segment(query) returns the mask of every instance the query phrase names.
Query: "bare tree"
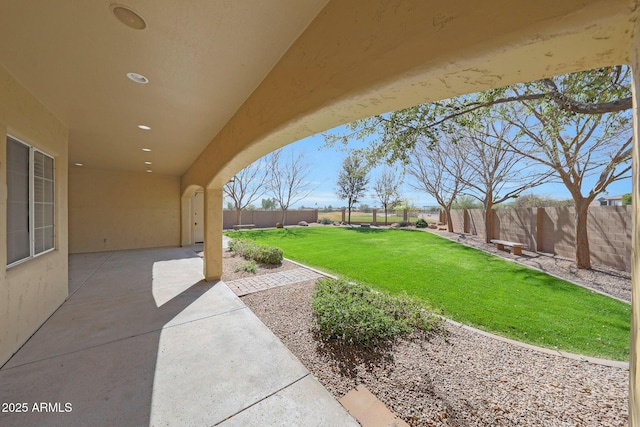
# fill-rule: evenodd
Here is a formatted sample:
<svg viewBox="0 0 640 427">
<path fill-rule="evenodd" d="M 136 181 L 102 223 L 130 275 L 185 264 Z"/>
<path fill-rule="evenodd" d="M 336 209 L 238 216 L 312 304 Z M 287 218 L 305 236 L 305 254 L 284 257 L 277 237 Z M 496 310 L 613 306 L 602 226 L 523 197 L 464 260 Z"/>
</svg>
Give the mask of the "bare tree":
<svg viewBox="0 0 640 427">
<path fill-rule="evenodd" d="M 343 162 L 343 168 L 338 177 L 336 194 L 341 199 L 346 199 L 348 203 L 348 222 L 350 225 L 351 212 L 352 208 L 365 194 L 369 179 L 367 176 L 369 169 L 367 162 L 362 157 L 351 154 Z"/>
<path fill-rule="evenodd" d="M 311 183 L 307 180 L 309 173 L 308 166 L 304 161 L 304 154 L 301 153 L 296 156 L 292 151 L 290 158 L 286 159 L 282 156 L 282 149 L 274 151 L 269 157 L 267 161 L 269 166 L 269 180 L 266 184 L 282 211 L 282 224 L 286 224 L 286 213 L 290 206 L 306 198 L 312 192 Z"/>
<path fill-rule="evenodd" d="M 482 204 L 485 217 L 485 239 L 488 244 L 492 236 L 492 209 L 494 205 L 516 198 L 525 191 L 549 181 L 551 170 L 547 167 L 541 166 L 526 155 L 529 151 L 525 146 L 518 152 L 508 149 L 517 137 L 517 133 L 509 123 L 498 121 L 484 116 L 482 126 L 476 129 L 469 127 L 460 129 L 465 141 L 465 149 L 464 156 L 470 172 L 462 176 L 462 180 L 467 189 L 468 194 L 478 199 Z"/>
<path fill-rule="evenodd" d="M 242 211 L 266 192 L 265 183 L 267 176 L 267 172 L 265 166 L 264 161 L 261 159 L 243 169 L 237 174 L 224 186 L 223 190 L 226 195 L 231 198 L 234 207 L 237 213 L 237 223 L 242 225 Z"/>
<path fill-rule="evenodd" d="M 438 145 L 433 147 L 423 140 L 418 141 L 414 150 L 412 159 L 407 168 L 408 173 L 415 178 L 418 184 L 409 183 L 413 188 L 424 191 L 435 198 L 437 202 L 445 212 L 447 223 L 448 231 L 453 232 L 451 212 L 452 205 L 460 193 L 465 187 L 465 178 L 468 173 L 469 167 L 465 160 L 463 143 L 457 144 L 453 142 L 451 138 L 444 138 Z"/>
<path fill-rule="evenodd" d="M 395 171 L 388 168 L 385 168 L 380 176 L 376 180 L 373 188 L 376 196 L 383 206 L 385 215 L 385 225 L 387 224 L 388 212 L 388 208 L 400 202 L 401 198 L 399 186 L 402 186 L 403 176 Z"/>
<path fill-rule="evenodd" d="M 621 112 L 598 115 L 570 114 L 558 109 L 549 109 L 547 105 L 534 103 L 525 103 L 519 108 L 511 106 L 503 111 L 504 117 L 520 129 L 520 138 L 509 141 L 508 148 L 514 152 L 525 156 L 550 168 L 569 191 L 573 199 L 575 207 L 576 263 L 578 268 L 591 268 L 587 223 L 588 208 L 598 195 L 604 192 L 611 183 L 629 177 L 631 172 L 631 157 L 632 139 L 631 118 L 629 112 Z M 599 176 L 596 181 L 585 194 L 583 188 L 592 176 Z"/>
</svg>

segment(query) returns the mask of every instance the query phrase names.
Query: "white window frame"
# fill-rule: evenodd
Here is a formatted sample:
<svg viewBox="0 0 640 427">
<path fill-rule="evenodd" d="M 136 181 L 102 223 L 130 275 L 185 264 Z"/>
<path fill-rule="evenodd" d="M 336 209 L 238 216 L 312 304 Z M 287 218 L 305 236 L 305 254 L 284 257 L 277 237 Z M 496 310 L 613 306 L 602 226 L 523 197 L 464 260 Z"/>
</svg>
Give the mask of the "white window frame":
<svg viewBox="0 0 640 427">
<path fill-rule="evenodd" d="M 56 169 L 55 158 L 49 154 L 11 135 L 7 135 L 7 144 L 9 139 L 23 145 L 29 149 L 29 178 L 28 189 L 29 193 L 28 210 L 28 215 L 29 219 L 28 223 L 29 243 L 30 251 L 29 255 L 13 262 L 7 265 L 7 269 L 56 250 L 57 237 L 56 234 L 57 230 L 56 221 L 56 190 L 55 186 L 56 180 Z M 36 236 L 35 229 L 35 206 L 36 202 L 35 197 L 35 154 L 37 152 L 52 160 L 52 179 L 53 183 L 52 194 L 52 200 L 53 218 L 52 222 L 53 230 L 53 240 L 52 247 L 36 253 L 36 245 L 35 240 Z M 7 208 L 7 216 L 8 214 L 8 206 Z"/>
</svg>

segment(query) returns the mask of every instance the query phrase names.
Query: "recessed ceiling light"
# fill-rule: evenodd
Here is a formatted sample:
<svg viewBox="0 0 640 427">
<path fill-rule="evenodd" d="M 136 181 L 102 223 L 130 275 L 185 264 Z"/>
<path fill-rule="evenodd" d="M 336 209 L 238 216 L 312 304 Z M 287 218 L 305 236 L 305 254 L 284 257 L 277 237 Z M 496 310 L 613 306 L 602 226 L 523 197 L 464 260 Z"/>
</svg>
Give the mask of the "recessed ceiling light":
<svg viewBox="0 0 640 427">
<path fill-rule="evenodd" d="M 153 151 L 152 150 L 148 148 L 142 148 L 142 151 L 149 152 Z"/>
<path fill-rule="evenodd" d="M 145 125 L 138 125 L 138 128 L 144 130 L 150 130 L 151 128 L 149 126 Z"/>
<path fill-rule="evenodd" d="M 117 4 L 112 4 L 110 7 L 112 12 L 117 19 L 125 25 L 129 27 L 134 29 L 141 30 L 146 28 L 146 23 L 142 17 L 136 12 L 126 6 Z"/>
<path fill-rule="evenodd" d="M 75 163 L 75 166 L 81 167 L 85 165 L 82 163 Z"/>
<path fill-rule="evenodd" d="M 147 165 L 152 165 L 152 162 L 147 161 L 143 162 Z"/>
<path fill-rule="evenodd" d="M 148 169 L 145 171 L 148 173 L 152 173 L 152 170 Z"/>
<path fill-rule="evenodd" d="M 137 83 L 143 84 L 147 84 L 149 81 L 149 79 L 143 75 L 133 72 L 129 72 L 131 73 L 127 73 L 127 77 L 131 80 Z"/>
</svg>

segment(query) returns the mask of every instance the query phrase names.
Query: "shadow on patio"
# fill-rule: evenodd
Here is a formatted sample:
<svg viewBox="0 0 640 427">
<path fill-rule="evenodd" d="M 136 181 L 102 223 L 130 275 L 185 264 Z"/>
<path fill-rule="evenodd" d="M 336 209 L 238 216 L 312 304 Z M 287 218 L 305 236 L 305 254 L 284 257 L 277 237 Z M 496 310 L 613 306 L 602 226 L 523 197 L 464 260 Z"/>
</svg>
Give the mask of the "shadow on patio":
<svg viewBox="0 0 640 427">
<path fill-rule="evenodd" d="M 192 248 L 165 248 L 75 255 L 70 256 L 70 297 L 12 358 L 0 369 L 0 403 L 26 403 L 26 413 L 0 412 L 0 425 L 254 425 L 293 424 L 343 425 L 353 422 L 343 409 L 284 346 L 222 282 L 203 282 L 202 261 Z"/>
</svg>

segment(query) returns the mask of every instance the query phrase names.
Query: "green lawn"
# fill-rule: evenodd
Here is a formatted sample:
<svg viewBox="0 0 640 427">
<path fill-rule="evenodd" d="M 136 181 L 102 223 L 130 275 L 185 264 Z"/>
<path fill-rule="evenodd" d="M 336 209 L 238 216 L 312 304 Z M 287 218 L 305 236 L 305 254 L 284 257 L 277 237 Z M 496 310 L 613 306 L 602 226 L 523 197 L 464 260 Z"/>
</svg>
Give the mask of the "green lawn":
<svg viewBox="0 0 640 427">
<path fill-rule="evenodd" d="M 528 343 L 593 356 L 622 360 L 629 360 L 630 305 L 615 300 L 539 272 L 425 232 L 400 230 L 350 228 L 319 227 L 231 232 L 229 236 L 251 238 L 259 243 L 275 245 L 282 248 L 286 257 L 377 289 L 396 293 L 404 291 L 442 309 L 446 317 L 492 332 Z"/>
</svg>

